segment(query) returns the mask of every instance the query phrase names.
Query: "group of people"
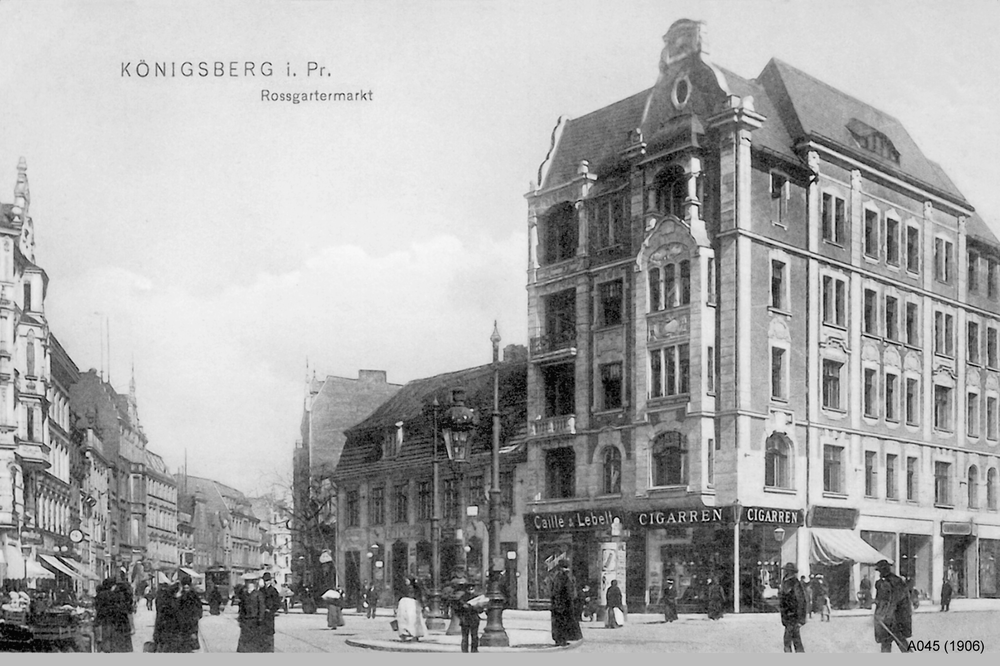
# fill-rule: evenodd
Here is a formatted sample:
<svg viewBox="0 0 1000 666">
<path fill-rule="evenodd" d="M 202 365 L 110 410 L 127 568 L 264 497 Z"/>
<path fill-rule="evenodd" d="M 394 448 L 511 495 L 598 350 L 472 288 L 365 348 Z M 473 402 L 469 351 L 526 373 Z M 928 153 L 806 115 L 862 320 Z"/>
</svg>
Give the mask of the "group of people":
<svg viewBox="0 0 1000 666">
<path fill-rule="evenodd" d="M 273 585 L 270 573 L 265 572 L 261 577 L 259 586 L 255 579 L 248 580 L 235 591 L 235 599 L 239 607 L 237 618 L 240 631 L 236 652 L 274 652 L 275 615 L 282 607 L 282 597 Z"/>
<path fill-rule="evenodd" d="M 888 560 L 881 560 L 875 566 L 880 576 L 875 585 L 874 637 L 883 652 L 891 652 L 894 643 L 901 652 L 908 652 L 908 640 L 912 635 L 912 603 L 908 586 L 905 580 L 893 572 Z M 809 596 L 809 587 L 804 576 L 800 580 L 796 564 L 788 563 L 783 568 L 784 576 L 778 594 L 780 618 L 784 627 L 784 652 L 804 652 L 800 630 L 816 607 L 817 600 L 821 595 L 814 592 L 811 602 Z M 820 616 L 829 620 L 829 602 L 825 597 L 824 609 Z"/>
<path fill-rule="evenodd" d="M 133 652 L 134 619 L 135 603 L 131 587 L 126 582 L 108 578 L 101 582 L 96 591 L 94 602 L 94 626 L 96 648 L 100 652 Z"/>
</svg>

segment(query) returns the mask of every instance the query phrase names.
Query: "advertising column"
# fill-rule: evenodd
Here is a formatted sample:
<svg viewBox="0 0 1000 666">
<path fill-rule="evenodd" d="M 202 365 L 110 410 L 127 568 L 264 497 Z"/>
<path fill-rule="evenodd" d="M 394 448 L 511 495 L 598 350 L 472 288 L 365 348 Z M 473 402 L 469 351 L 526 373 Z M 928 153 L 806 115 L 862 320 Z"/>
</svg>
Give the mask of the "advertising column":
<svg viewBox="0 0 1000 666">
<path fill-rule="evenodd" d="M 612 542 L 601 543 L 601 569 L 599 605 L 606 607 L 607 591 L 612 581 L 617 580 L 618 586 L 623 592 L 623 603 L 626 614 L 628 610 L 626 598 L 623 591 L 627 589 L 626 582 L 626 544 L 617 540 Z"/>
</svg>

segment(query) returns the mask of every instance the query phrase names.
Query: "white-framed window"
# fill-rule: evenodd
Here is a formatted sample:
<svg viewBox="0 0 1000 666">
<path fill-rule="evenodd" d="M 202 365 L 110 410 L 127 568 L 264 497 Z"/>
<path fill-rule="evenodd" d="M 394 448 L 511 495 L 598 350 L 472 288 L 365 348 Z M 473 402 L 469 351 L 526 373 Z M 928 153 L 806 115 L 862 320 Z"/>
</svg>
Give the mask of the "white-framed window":
<svg viewBox="0 0 1000 666">
<path fill-rule="evenodd" d="M 980 414 L 979 407 L 980 401 L 978 392 L 972 391 L 967 391 L 966 414 L 967 435 L 974 438 L 979 437 L 980 421 Z"/>
<path fill-rule="evenodd" d="M 846 283 L 844 279 L 825 274 L 822 280 L 823 288 L 822 301 L 823 311 L 823 320 L 825 324 L 841 327 L 846 327 L 846 312 L 847 308 Z"/>
<path fill-rule="evenodd" d="M 969 321 L 967 324 L 967 359 L 970 364 L 980 365 L 981 360 L 979 325 L 977 322 Z"/>
<path fill-rule="evenodd" d="M 934 249 L 935 271 L 935 279 L 944 283 L 950 283 L 952 274 L 952 264 L 953 244 L 950 240 L 936 236 Z"/>
<path fill-rule="evenodd" d="M 887 214 L 885 218 L 885 247 L 886 263 L 893 266 L 899 266 L 900 261 L 899 244 L 899 238 L 900 224 L 899 220 Z"/>
<path fill-rule="evenodd" d="M 787 349 L 779 346 L 771 346 L 771 396 L 773 400 L 787 401 L 788 396 L 788 376 Z"/>
<path fill-rule="evenodd" d="M 872 289 L 864 289 L 863 296 L 863 329 L 866 334 L 873 335 L 878 335 L 878 292 Z"/>
<path fill-rule="evenodd" d="M 649 275 L 650 312 L 654 312 L 690 304 L 691 294 L 691 261 L 686 258 L 657 267 L 650 267 Z"/>
<path fill-rule="evenodd" d="M 877 377 L 878 373 L 875 368 L 863 368 L 863 413 L 866 418 L 878 418 L 878 388 Z"/>
<path fill-rule="evenodd" d="M 788 202 L 790 194 L 790 188 L 789 181 L 786 175 L 775 171 L 770 172 L 771 210 L 771 218 L 772 224 L 787 227 L 788 207 Z"/>
<path fill-rule="evenodd" d="M 879 255 L 879 212 L 875 209 L 865 207 L 863 211 L 864 223 L 863 252 L 868 258 L 878 259 Z"/>
<path fill-rule="evenodd" d="M 824 192 L 822 196 L 822 236 L 825 241 L 840 245 L 844 244 L 846 237 L 846 208 L 844 199 L 831 193 Z"/>
<path fill-rule="evenodd" d="M 934 466 L 935 483 L 934 488 L 935 489 L 934 500 L 936 505 L 950 506 L 952 504 L 951 489 L 951 463 L 942 461 L 935 461 Z"/>
<path fill-rule="evenodd" d="M 934 384 L 934 398 L 933 425 L 935 429 L 947 432 L 953 431 L 954 413 L 954 388 L 952 387 L 939 384 Z"/>
<path fill-rule="evenodd" d="M 842 376 L 844 363 L 840 361 L 832 359 L 823 359 L 822 364 L 822 403 L 824 408 L 838 411 L 842 411 Z"/>
<path fill-rule="evenodd" d="M 906 303 L 906 344 L 915 347 L 919 346 L 920 334 L 920 328 L 919 303 L 909 302 Z"/>
<path fill-rule="evenodd" d="M 920 231 L 919 227 L 912 225 L 907 225 L 906 230 L 906 270 L 912 273 L 919 273 L 920 269 Z"/>
<path fill-rule="evenodd" d="M 967 504 L 969 509 L 979 509 L 979 495 L 978 491 L 979 481 L 978 467 L 975 465 L 971 465 L 968 470 L 967 475 Z"/>
<path fill-rule="evenodd" d="M 898 299 L 893 296 L 885 295 L 884 312 L 885 336 L 886 338 L 894 341 L 899 340 L 899 310 Z"/>
<path fill-rule="evenodd" d="M 940 355 L 950 357 L 954 357 L 954 315 L 940 311 L 935 311 L 935 330 L 934 353 Z"/>
<path fill-rule="evenodd" d="M 998 400 L 996 396 L 988 395 L 986 398 L 986 423 L 987 427 L 986 431 L 987 439 L 993 441 L 997 441 L 1000 430 L 998 422 L 998 418 L 1000 418 L 1000 414 L 998 414 Z"/>
<path fill-rule="evenodd" d="M 765 446 L 765 487 L 788 489 L 792 488 L 791 467 L 793 448 L 787 436 L 783 433 L 775 432 L 767 438 Z"/>
<path fill-rule="evenodd" d="M 897 491 L 898 457 L 896 454 L 886 454 L 885 481 L 885 491 L 887 499 L 898 499 Z"/>
<path fill-rule="evenodd" d="M 890 422 L 898 422 L 899 418 L 898 407 L 898 392 L 899 378 L 897 374 L 890 372 L 885 373 L 884 399 L 885 419 Z"/>
<path fill-rule="evenodd" d="M 987 327 L 987 363 L 988 367 L 995 369 L 998 367 L 998 356 L 997 329 L 994 327 Z"/>
<path fill-rule="evenodd" d="M 967 288 L 969 293 L 977 293 L 979 289 L 979 253 L 974 250 L 967 251 Z"/>
<path fill-rule="evenodd" d="M 865 451 L 864 455 L 865 465 L 865 497 L 876 497 L 878 484 L 877 473 L 877 453 L 874 451 Z"/>
<path fill-rule="evenodd" d="M 665 396 L 682 395 L 690 392 L 690 377 L 689 344 L 681 344 L 663 348 L 650 350 L 650 398 L 656 398 Z"/>
<path fill-rule="evenodd" d="M 770 299 L 771 307 L 777 310 L 784 311 L 788 311 L 788 290 L 787 267 L 786 262 L 776 259 L 771 259 L 771 297 Z"/>
<path fill-rule="evenodd" d="M 838 493 L 843 493 L 843 447 L 832 445 L 824 445 L 823 450 L 824 455 L 823 474 L 823 488 L 825 492 Z"/>
<path fill-rule="evenodd" d="M 995 467 L 993 467 L 988 470 L 986 478 L 987 486 L 987 508 L 994 511 L 998 509 L 997 496 L 997 471 Z"/>
</svg>

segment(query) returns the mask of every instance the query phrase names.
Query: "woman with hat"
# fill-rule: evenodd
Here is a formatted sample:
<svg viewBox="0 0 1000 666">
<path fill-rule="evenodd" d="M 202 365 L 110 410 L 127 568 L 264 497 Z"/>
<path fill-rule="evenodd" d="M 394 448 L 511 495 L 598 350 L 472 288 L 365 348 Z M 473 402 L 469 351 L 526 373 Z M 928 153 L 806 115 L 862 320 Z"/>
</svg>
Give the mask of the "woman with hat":
<svg viewBox="0 0 1000 666">
<path fill-rule="evenodd" d="M 663 600 L 665 621 L 669 623 L 678 619 L 677 608 L 677 599 L 676 594 L 675 581 L 673 577 L 667 577 L 663 593 Z"/>
<path fill-rule="evenodd" d="M 785 629 L 783 642 L 785 652 L 804 652 L 799 628 L 806 623 L 808 611 L 806 592 L 802 582 L 797 578 L 798 570 L 794 563 L 789 562 L 783 566 L 784 577 L 778 592 L 779 610 L 782 623 Z"/>
<path fill-rule="evenodd" d="M 576 612 L 577 583 L 569 569 L 569 563 L 565 558 L 558 562 L 551 584 L 551 604 L 550 608 L 552 637 L 557 646 L 567 646 L 570 641 L 582 640 L 582 632 L 580 628 L 579 617 Z"/>
<path fill-rule="evenodd" d="M 402 641 L 417 641 L 426 634 L 422 609 L 422 590 L 415 579 L 409 579 L 407 590 L 397 604 L 396 616 L 397 630 Z"/>
</svg>

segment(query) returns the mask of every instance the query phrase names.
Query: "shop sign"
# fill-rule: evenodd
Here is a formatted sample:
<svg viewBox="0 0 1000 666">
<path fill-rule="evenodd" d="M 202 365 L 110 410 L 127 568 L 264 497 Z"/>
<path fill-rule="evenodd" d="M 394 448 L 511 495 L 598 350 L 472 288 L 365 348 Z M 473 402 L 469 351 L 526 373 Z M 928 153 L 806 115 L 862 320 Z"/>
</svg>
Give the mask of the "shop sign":
<svg viewBox="0 0 1000 666">
<path fill-rule="evenodd" d="M 803 512 L 799 509 L 782 509 L 762 507 L 743 507 L 741 511 L 741 523 L 759 523 L 776 524 L 800 526 L 803 524 Z"/>
<path fill-rule="evenodd" d="M 859 515 L 859 509 L 840 507 L 815 506 L 810 509 L 807 524 L 811 527 L 824 527 L 855 530 Z"/>
<path fill-rule="evenodd" d="M 971 535 L 973 532 L 973 524 L 971 521 L 967 522 L 955 522 L 943 521 L 941 524 L 941 536 L 956 536 Z"/>
<path fill-rule="evenodd" d="M 550 532 L 605 529 L 611 527 L 615 520 L 621 521 L 623 516 L 619 510 L 607 509 L 597 509 L 595 510 L 587 510 L 532 514 L 528 514 L 524 516 L 526 530 L 530 532 Z"/>
<path fill-rule="evenodd" d="M 653 527 L 713 523 L 732 523 L 733 507 L 708 507 L 699 509 L 675 509 L 653 510 L 638 512 L 632 515 L 633 523 L 641 527 Z"/>
</svg>

